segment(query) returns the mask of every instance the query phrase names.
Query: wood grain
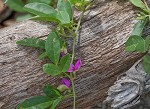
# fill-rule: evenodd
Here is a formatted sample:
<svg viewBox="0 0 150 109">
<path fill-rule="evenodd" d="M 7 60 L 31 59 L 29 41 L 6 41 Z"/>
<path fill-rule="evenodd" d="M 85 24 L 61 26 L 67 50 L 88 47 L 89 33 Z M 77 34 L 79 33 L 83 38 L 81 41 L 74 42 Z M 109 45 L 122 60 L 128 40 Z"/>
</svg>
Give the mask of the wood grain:
<svg viewBox="0 0 150 109">
<path fill-rule="evenodd" d="M 98 0 L 95 4 L 95 6 L 91 9 L 85 17 L 80 30 L 80 41 L 76 49 L 77 53 L 76 58 L 82 58 L 82 66 L 81 70 L 77 74 L 77 78 L 75 82 L 76 86 L 77 100 L 77 109 L 86 109 L 91 106 L 103 100 L 107 96 L 106 92 L 116 79 L 116 77 L 122 73 L 130 68 L 134 63 L 136 61 L 142 57 L 142 55 L 133 53 L 128 53 L 124 51 L 124 44 L 132 30 L 133 26 L 135 23 L 135 13 L 131 4 L 123 0 L 121 1 L 108 0 L 102 1 Z M 25 99 L 34 95 L 38 95 L 42 94 L 42 86 L 47 83 L 51 83 L 55 85 L 59 84 L 59 78 L 49 77 L 43 73 L 42 69 L 42 65 L 47 62 L 36 59 L 41 52 L 42 51 L 27 47 L 19 46 L 14 43 L 18 40 L 26 38 L 33 37 L 45 38 L 54 26 L 46 22 L 25 21 L 14 25 L 0 30 L 0 103 L 1 109 L 15 109 L 16 105 L 21 101 Z M 61 103 L 59 107 L 63 109 L 71 109 L 72 98 Z"/>
</svg>

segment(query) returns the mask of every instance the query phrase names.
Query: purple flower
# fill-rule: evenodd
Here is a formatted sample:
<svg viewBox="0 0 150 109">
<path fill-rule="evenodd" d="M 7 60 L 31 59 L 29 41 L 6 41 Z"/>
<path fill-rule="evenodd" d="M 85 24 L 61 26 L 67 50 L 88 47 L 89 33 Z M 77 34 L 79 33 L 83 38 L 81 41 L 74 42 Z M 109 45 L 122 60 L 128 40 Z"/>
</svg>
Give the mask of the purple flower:
<svg viewBox="0 0 150 109">
<path fill-rule="evenodd" d="M 79 69 L 81 66 L 81 60 L 79 58 L 75 65 L 71 64 L 70 65 L 70 69 L 69 67 L 68 72 L 73 72 L 79 70 Z"/>
<path fill-rule="evenodd" d="M 62 78 L 61 81 L 61 83 L 68 87 L 69 88 L 70 88 L 70 84 L 71 85 L 69 80 L 64 78 Z"/>
</svg>

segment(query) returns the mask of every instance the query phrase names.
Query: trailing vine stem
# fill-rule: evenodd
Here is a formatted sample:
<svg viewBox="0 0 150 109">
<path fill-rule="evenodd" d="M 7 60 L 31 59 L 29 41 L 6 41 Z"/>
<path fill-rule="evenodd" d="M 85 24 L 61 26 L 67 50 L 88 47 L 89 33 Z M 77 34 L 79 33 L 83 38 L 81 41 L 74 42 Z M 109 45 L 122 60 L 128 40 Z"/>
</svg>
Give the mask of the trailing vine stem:
<svg viewBox="0 0 150 109">
<path fill-rule="evenodd" d="M 86 10 L 84 9 L 81 14 L 75 31 L 75 36 L 73 36 L 73 43 L 72 52 L 72 56 L 71 63 L 73 63 L 75 54 L 75 49 L 76 41 L 78 37 L 78 35 L 77 34 L 80 28 L 81 22 L 83 17 Z M 75 77 L 72 75 L 76 73 L 75 72 L 71 73 L 70 74 L 70 78 L 72 86 L 73 100 L 73 109 L 77 108 L 76 107 L 76 98 L 75 85 L 74 83 Z"/>
<path fill-rule="evenodd" d="M 74 79 L 72 73 L 70 75 L 71 78 L 70 78 L 72 86 L 73 99 L 73 109 L 77 108 L 76 107 L 76 95 L 75 88 Z"/>
<path fill-rule="evenodd" d="M 81 14 L 79 19 L 75 33 L 76 35 L 77 33 L 80 28 L 81 22 L 83 17 L 86 10 L 84 9 Z"/>
<path fill-rule="evenodd" d="M 73 38 L 73 42 L 72 55 L 71 63 L 73 63 L 75 50 L 76 39 L 78 39 L 78 35 L 77 34 L 80 28 L 82 18 L 83 18 L 85 11 L 84 9 L 81 14 L 75 31 L 75 36 Z"/>
</svg>

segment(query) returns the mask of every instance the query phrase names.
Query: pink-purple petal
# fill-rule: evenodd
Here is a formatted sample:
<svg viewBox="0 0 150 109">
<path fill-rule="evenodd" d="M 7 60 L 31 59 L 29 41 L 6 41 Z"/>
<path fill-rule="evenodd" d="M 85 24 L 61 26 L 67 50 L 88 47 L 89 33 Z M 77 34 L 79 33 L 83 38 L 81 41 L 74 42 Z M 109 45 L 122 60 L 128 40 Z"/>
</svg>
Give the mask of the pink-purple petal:
<svg viewBox="0 0 150 109">
<path fill-rule="evenodd" d="M 75 70 L 79 70 L 79 69 L 81 66 L 81 59 L 78 59 L 75 65 Z"/>
<path fill-rule="evenodd" d="M 72 64 L 70 64 L 70 66 L 68 70 L 68 72 L 73 72 L 75 68 L 76 67 Z"/>
<path fill-rule="evenodd" d="M 70 81 L 68 79 L 62 78 L 61 81 L 61 83 L 68 87 L 69 89 L 71 84 Z"/>
</svg>

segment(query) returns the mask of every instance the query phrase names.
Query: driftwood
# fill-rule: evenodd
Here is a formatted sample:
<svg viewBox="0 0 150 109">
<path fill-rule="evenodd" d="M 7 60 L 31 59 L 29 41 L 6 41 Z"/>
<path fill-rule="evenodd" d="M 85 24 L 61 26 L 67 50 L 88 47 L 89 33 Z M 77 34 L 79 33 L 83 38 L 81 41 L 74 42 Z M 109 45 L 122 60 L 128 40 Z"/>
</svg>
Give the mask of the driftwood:
<svg viewBox="0 0 150 109">
<path fill-rule="evenodd" d="M 121 1 L 114 1 L 110 0 L 102 1 L 99 0 L 95 5 L 88 13 L 82 23 L 82 27 L 79 32 L 80 36 L 80 40 L 79 47 L 76 48 L 78 52 L 77 58 L 82 58 L 82 69 L 78 72 L 76 81 L 77 103 L 77 109 L 82 109 L 87 108 L 105 99 L 107 95 L 107 91 L 109 87 L 113 84 L 117 77 L 119 75 L 130 68 L 134 63 L 143 56 L 140 54 L 132 53 L 128 53 L 124 51 L 124 43 L 127 39 L 132 30 L 134 24 L 135 14 L 132 6 L 129 2 Z M 59 82 L 58 78 L 48 77 L 42 70 L 42 65 L 46 62 L 37 59 L 37 58 L 41 51 L 28 47 L 24 47 L 16 45 L 15 41 L 22 39 L 31 37 L 35 37 L 44 38 L 50 32 L 54 25 L 47 23 L 31 21 L 24 21 L 24 22 L 16 24 L 10 27 L 5 28 L 0 30 L 0 109 L 14 109 L 19 102 L 25 99 L 34 95 L 38 95 L 42 94 L 42 86 L 47 83 L 52 83 L 56 86 Z M 63 109 L 71 109 L 72 99 L 63 102 L 59 105 Z"/>
<path fill-rule="evenodd" d="M 118 79 L 113 86 L 110 87 L 108 91 L 108 96 L 106 100 L 103 102 L 106 104 L 110 103 L 112 108 L 115 109 L 126 109 L 130 107 L 132 107 L 138 104 L 140 104 L 142 97 L 150 93 L 150 77 L 144 70 L 143 65 L 141 60 L 140 62 L 138 62 L 125 73 L 125 75 L 123 75 L 119 78 Z"/>
</svg>

